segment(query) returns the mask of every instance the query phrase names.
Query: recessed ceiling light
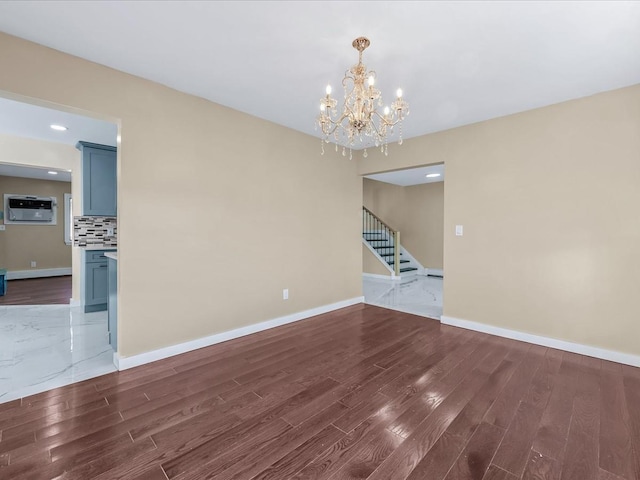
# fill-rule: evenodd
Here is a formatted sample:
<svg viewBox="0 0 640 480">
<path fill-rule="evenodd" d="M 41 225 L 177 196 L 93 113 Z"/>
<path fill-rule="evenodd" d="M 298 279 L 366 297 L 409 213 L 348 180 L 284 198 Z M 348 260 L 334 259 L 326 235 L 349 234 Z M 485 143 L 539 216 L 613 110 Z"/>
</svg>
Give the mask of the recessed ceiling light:
<svg viewBox="0 0 640 480">
<path fill-rule="evenodd" d="M 50 128 L 57 131 L 64 131 L 68 130 L 68 128 L 64 126 L 55 124 L 51 124 L 50 127 Z"/>
<path fill-rule="evenodd" d="M 431 173 L 426 175 L 426 178 L 435 178 L 440 176 L 442 174 L 438 173 Z"/>
<path fill-rule="evenodd" d="M 55 171 L 48 171 L 48 174 L 52 175 L 56 175 L 59 173 Z"/>
</svg>

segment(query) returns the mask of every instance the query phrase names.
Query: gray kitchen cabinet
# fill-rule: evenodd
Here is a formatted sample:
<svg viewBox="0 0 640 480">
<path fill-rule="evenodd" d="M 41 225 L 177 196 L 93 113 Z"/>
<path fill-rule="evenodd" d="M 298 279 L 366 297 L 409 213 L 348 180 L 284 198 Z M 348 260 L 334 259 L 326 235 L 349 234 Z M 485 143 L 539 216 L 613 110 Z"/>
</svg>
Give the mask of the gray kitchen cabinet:
<svg viewBox="0 0 640 480">
<path fill-rule="evenodd" d="M 92 250 L 84 252 L 85 283 L 84 290 L 84 308 L 85 312 L 91 312 L 107 310 L 108 294 L 108 266 L 107 259 L 104 255 L 105 250 Z"/>
<path fill-rule="evenodd" d="M 114 147 L 81 141 L 75 146 L 81 151 L 82 157 L 81 163 L 82 181 L 82 214 L 93 216 L 117 216 L 117 149 Z"/>
</svg>

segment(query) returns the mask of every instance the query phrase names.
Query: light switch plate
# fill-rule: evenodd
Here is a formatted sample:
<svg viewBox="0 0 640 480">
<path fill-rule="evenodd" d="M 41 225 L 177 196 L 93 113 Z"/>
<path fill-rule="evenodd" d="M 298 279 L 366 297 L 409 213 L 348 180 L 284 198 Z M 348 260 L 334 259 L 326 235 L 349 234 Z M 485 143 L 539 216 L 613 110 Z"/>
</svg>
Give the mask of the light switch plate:
<svg viewBox="0 0 640 480">
<path fill-rule="evenodd" d="M 455 230 L 455 235 L 458 236 L 463 236 L 463 225 L 456 225 Z"/>
<path fill-rule="evenodd" d="M 5 231 L 6 228 L 4 224 L 0 225 L 0 231 Z"/>
</svg>

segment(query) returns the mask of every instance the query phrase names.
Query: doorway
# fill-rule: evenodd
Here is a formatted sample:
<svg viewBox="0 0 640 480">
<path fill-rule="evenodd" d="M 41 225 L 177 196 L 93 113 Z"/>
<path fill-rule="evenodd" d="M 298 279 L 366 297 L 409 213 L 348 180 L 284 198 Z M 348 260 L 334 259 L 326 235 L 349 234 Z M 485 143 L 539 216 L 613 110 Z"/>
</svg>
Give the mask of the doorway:
<svg viewBox="0 0 640 480">
<path fill-rule="evenodd" d="M 401 269 L 399 279 L 385 263 L 395 262 L 395 247 L 386 245 L 374 236 L 363 234 L 363 292 L 366 303 L 440 320 L 443 309 L 444 270 L 443 259 L 444 231 L 444 188 L 445 166 L 441 163 L 421 167 L 369 175 L 363 177 L 363 205 L 385 224 L 400 232 L 400 250 L 398 258 L 400 265 L 414 267 Z"/>
<path fill-rule="evenodd" d="M 73 227 L 72 196 L 72 172 L 62 169 L 29 167 L 0 163 L 0 194 L 3 222 L 0 228 L 0 267 L 7 272 L 7 288 L 0 300 L 0 305 L 30 305 L 69 304 L 72 300 L 72 260 L 71 235 Z"/>
<path fill-rule="evenodd" d="M 0 269 L 6 270 L 7 288 L 4 296 L 0 296 L 0 403 L 114 371 L 113 352 L 108 342 L 107 312 L 84 313 L 81 300 L 81 249 L 73 246 L 73 217 L 81 215 L 80 153 L 76 148 L 76 142 L 83 141 L 115 146 L 118 128 L 116 124 L 80 115 L 4 98 L 0 98 L 0 230 Z M 35 218 L 28 212 L 20 218 L 20 206 L 15 199 L 25 199 L 43 202 L 44 217 L 38 213 Z M 10 212 L 8 196 L 14 199 L 15 209 Z"/>
</svg>

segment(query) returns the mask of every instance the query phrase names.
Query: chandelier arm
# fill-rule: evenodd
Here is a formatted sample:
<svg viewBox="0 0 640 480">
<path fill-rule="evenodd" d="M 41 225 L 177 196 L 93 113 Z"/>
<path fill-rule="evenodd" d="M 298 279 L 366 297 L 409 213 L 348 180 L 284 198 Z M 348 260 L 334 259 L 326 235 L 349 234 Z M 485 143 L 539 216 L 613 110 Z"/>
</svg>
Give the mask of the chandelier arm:
<svg viewBox="0 0 640 480">
<path fill-rule="evenodd" d="M 384 122 L 387 126 L 392 127 L 398 124 L 401 120 L 395 113 L 395 112 L 391 113 L 391 117 L 390 119 L 391 121 L 388 120 L 376 110 L 376 111 L 371 112 L 375 115 L 382 121 L 380 122 Z"/>
<path fill-rule="evenodd" d="M 339 127 L 345 128 L 343 124 L 343 121 L 350 116 L 343 112 L 341 116 L 336 120 L 334 120 L 330 118 L 328 118 L 328 122 L 332 125 L 332 128 L 326 130 L 323 130 L 323 134 L 327 136 L 327 137 L 333 135 Z"/>
<path fill-rule="evenodd" d="M 375 135 L 378 137 L 379 141 L 384 140 L 386 136 L 386 134 L 383 135 L 378 128 L 378 126 L 375 121 L 371 121 L 370 123 L 372 127 L 375 132 Z M 379 113 L 378 116 L 380 117 Z M 376 112 L 375 112 L 376 114 L 378 113 Z"/>
</svg>

